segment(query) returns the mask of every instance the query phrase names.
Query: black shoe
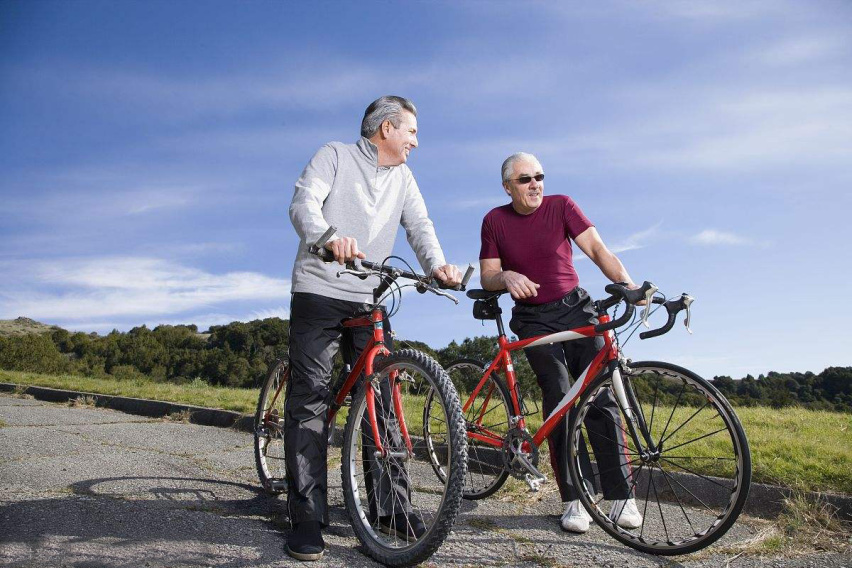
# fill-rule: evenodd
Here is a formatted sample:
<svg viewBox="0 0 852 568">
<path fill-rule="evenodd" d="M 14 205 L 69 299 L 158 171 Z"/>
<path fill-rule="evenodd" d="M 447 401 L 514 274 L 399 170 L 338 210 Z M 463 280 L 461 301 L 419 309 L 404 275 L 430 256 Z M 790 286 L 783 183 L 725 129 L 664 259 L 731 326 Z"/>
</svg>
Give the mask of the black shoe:
<svg viewBox="0 0 852 568">
<path fill-rule="evenodd" d="M 305 521 L 295 525 L 295 527 L 287 542 L 285 549 L 288 554 L 294 558 L 304 561 L 312 561 L 319 560 L 323 556 L 325 545 L 322 536 L 320 523 L 317 521 Z"/>
<path fill-rule="evenodd" d="M 426 531 L 426 527 L 421 519 L 415 513 L 398 513 L 392 516 L 383 516 L 379 518 L 380 530 L 384 533 L 404 539 L 411 539 L 415 540 L 421 537 Z"/>
</svg>

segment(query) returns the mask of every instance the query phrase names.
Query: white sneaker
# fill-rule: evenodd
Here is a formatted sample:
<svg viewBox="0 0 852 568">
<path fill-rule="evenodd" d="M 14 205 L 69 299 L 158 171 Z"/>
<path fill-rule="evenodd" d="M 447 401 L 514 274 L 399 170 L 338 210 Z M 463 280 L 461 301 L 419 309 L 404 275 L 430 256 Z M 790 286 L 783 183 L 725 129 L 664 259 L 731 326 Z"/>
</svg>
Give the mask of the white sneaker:
<svg viewBox="0 0 852 568">
<path fill-rule="evenodd" d="M 584 533 L 588 531 L 591 518 L 578 499 L 565 504 L 565 509 L 561 519 L 561 527 L 566 531 L 577 533 Z"/>
<path fill-rule="evenodd" d="M 634 498 L 624 500 L 615 500 L 611 501 L 611 507 L 609 515 L 610 519 L 616 522 L 619 527 L 627 529 L 635 529 L 640 527 L 643 522 L 642 516 L 638 510 Z"/>
</svg>

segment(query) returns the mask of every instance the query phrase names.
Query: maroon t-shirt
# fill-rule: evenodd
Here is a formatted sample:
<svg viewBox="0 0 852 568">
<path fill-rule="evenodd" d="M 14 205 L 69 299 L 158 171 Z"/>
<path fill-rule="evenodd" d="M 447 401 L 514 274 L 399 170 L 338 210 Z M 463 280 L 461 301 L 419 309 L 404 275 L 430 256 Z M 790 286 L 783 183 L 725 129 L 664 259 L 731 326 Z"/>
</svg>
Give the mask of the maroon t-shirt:
<svg viewBox="0 0 852 568">
<path fill-rule="evenodd" d="M 524 303 L 541 304 L 560 299 L 578 285 L 579 279 L 573 265 L 571 241 L 593 225 L 569 196 L 561 195 L 546 196 L 537 210 L 526 216 L 516 212 L 510 204 L 493 209 L 485 217 L 482 225 L 480 259 L 500 258 L 502 270 L 511 270 L 524 275 L 533 282 L 541 284 L 536 297 L 526 299 Z"/>
</svg>

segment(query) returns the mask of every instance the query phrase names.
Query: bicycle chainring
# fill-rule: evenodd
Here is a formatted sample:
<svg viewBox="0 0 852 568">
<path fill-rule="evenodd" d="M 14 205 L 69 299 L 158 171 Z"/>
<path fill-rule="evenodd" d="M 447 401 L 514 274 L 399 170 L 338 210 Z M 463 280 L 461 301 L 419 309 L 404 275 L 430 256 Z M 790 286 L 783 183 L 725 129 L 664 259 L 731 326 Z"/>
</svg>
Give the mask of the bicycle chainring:
<svg viewBox="0 0 852 568">
<path fill-rule="evenodd" d="M 514 477 L 522 480 L 530 471 L 523 463 L 522 457 L 528 461 L 532 466 L 537 468 L 539 461 L 539 450 L 528 431 L 516 427 L 509 430 L 503 440 L 503 448 L 502 455 L 504 468 Z"/>
</svg>

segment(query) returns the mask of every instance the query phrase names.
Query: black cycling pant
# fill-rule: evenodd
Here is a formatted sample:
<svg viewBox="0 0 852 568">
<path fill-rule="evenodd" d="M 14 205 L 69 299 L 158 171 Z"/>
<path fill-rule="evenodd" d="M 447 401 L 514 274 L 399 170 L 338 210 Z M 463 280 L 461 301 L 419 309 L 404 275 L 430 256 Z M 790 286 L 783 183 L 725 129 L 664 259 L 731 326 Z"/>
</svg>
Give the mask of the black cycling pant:
<svg viewBox="0 0 852 568">
<path fill-rule="evenodd" d="M 340 321 L 360 311 L 369 310 L 369 305 L 305 293 L 294 293 L 291 306 L 289 356 L 290 362 L 290 378 L 287 385 L 284 434 L 287 476 L 287 503 L 291 523 L 315 520 L 328 526 L 327 485 L 327 448 L 328 434 L 327 413 L 331 401 L 331 376 L 334 357 L 342 344 L 343 361 L 353 366 L 373 334 L 372 326 L 341 328 Z M 409 492 L 404 470 L 392 467 L 390 473 L 374 456 L 375 447 L 366 411 L 362 425 L 362 443 L 366 490 L 369 498 L 371 515 L 388 515 L 410 510 Z M 381 415 L 392 416 L 390 389 L 387 380 L 380 384 L 381 397 L 376 399 L 379 431 L 385 431 Z M 392 351 L 390 320 L 384 319 L 385 345 Z M 389 442 L 397 448 L 402 444 L 397 432 Z M 352 392 L 354 401 L 364 382 L 362 377 L 359 386 Z M 397 431 L 390 425 L 390 432 Z"/>
</svg>

